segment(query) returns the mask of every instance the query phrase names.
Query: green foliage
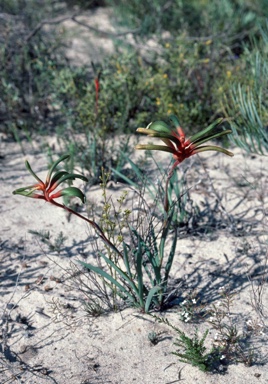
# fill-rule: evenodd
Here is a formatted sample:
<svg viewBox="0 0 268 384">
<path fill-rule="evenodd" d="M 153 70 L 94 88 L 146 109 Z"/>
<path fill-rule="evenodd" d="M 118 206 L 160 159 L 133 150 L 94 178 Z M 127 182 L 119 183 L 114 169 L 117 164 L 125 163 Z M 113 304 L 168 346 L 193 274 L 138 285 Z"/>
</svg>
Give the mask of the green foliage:
<svg viewBox="0 0 268 384">
<path fill-rule="evenodd" d="M 38 183 L 18 190 L 13 193 L 44 200 L 89 223 L 104 244 L 102 248 L 97 248 L 95 261 L 80 263 L 97 288 L 92 290 L 85 305 L 88 313 L 95 317 L 104 312 L 104 302 L 114 310 L 119 309 L 119 304 L 134 306 L 144 312 L 165 309 L 170 297 L 169 283 L 176 252 L 179 226 L 187 226 L 190 221 L 195 224 L 198 208 L 190 198 L 185 178 L 162 170 L 161 176 L 156 184 L 150 177 L 151 170 L 141 169 L 129 158 L 131 151 L 126 133 L 133 133 L 137 126 L 146 126 L 150 121 L 160 119 L 165 115 L 176 114 L 189 134 L 225 115 L 235 134 L 235 143 L 248 150 L 263 153 L 267 148 L 267 49 L 268 33 L 261 28 L 268 13 L 267 1 L 195 0 L 191 1 L 181 0 L 168 1 L 160 0 L 106 0 L 116 11 L 124 25 L 135 29 L 131 49 L 127 40 L 120 40 L 120 49 L 100 63 L 74 68 L 67 62 L 61 49 L 61 37 L 43 30 L 31 35 L 37 23 L 45 18 L 58 15 L 55 1 L 48 0 L 43 11 L 36 17 L 38 1 L 2 0 L 0 11 L 20 16 L 21 29 L 6 27 L 5 43 L 0 47 L 0 95 L 1 129 L 19 141 L 24 135 L 31 141 L 32 134 L 55 135 L 62 151 L 71 154 L 66 172 L 55 168 L 67 155 L 52 163 L 46 181 L 41 181 L 27 162 L 26 166 Z M 221 361 L 220 352 L 226 353 L 229 359 L 239 354 L 240 358 L 251 362 L 251 355 L 242 355 L 242 337 L 234 324 L 223 321 L 230 307 L 225 307 L 225 312 L 215 308 L 210 323 L 220 334 L 220 343 L 207 352 L 205 345 L 208 330 L 200 337 L 197 331 L 191 337 L 165 320 L 161 321 L 174 329 L 178 335 L 175 354 L 182 362 L 189 363 L 203 371 L 211 370 Z M 99 224 L 53 199 L 76 197 L 85 202 L 84 192 L 70 185 L 74 179 L 87 180 L 84 176 L 74 173 L 77 164 L 89 174 L 91 184 L 101 182 L 103 202 Z M 111 169 L 113 179 L 120 179 L 130 184 L 141 201 L 140 214 L 134 220 L 131 212 L 123 207 L 128 196 L 124 191 L 115 204 L 106 192 Z M 65 239 L 62 233 L 52 243 L 49 232 L 32 232 L 53 250 L 59 252 Z M 203 144 L 209 138 L 219 138 L 220 133 L 207 137 L 212 126 L 192 136 L 193 144 Z M 192 320 L 195 313 L 191 301 L 182 303 L 185 321 Z M 142 44 L 149 37 L 155 39 L 155 49 Z M 154 331 L 147 336 L 153 344 L 159 340 Z M 57 192 L 56 187 L 67 180 L 69 186 Z M 69 5 L 83 6 L 85 2 L 68 0 Z M 93 6 L 101 1 L 91 1 L 85 5 Z M 171 203 L 163 208 L 164 197 Z M 130 165 L 130 175 L 126 173 L 126 164 Z M 185 143 L 181 136 L 178 144 Z"/>
<path fill-rule="evenodd" d="M 1 0 L 0 7 L 0 12 L 16 15 L 20 15 L 27 19 L 27 21 L 31 23 L 35 23 L 39 21 L 43 16 L 47 16 L 50 10 L 53 5 L 53 0 L 47 0 L 44 2 L 42 2 L 42 8 L 37 0 Z"/>
<path fill-rule="evenodd" d="M 204 372 L 210 370 L 211 362 L 211 358 L 214 352 L 214 349 L 207 353 L 205 353 L 207 349 L 204 344 L 209 331 L 207 329 L 201 338 L 199 339 L 197 327 L 195 330 L 193 337 L 187 335 L 182 331 L 178 328 L 172 325 L 166 318 L 162 318 L 154 316 L 155 319 L 159 322 L 167 325 L 173 329 L 177 333 L 179 337 L 174 344 L 175 346 L 179 347 L 179 351 L 171 352 L 175 355 L 179 357 L 179 361 L 190 364 Z"/>
<path fill-rule="evenodd" d="M 212 305 L 212 310 L 206 310 L 206 316 L 210 313 L 211 317 L 208 319 L 210 326 L 216 332 L 213 340 L 210 340 L 211 346 L 209 350 L 205 345 L 205 342 L 209 333 L 213 333 L 206 330 L 200 338 L 197 327 L 192 337 L 188 335 L 177 327 L 170 323 L 167 318 L 150 315 L 159 323 L 165 324 L 174 330 L 178 336 L 174 344 L 178 349 L 173 354 L 179 357 L 179 361 L 190 364 L 205 372 L 209 371 L 225 373 L 227 365 L 234 362 L 242 362 L 248 366 L 252 365 L 257 357 L 253 347 L 249 343 L 251 335 L 254 333 L 254 326 L 252 322 L 248 322 L 248 331 L 244 332 L 239 332 L 235 323 L 237 321 L 231 309 L 233 300 L 233 295 L 231 294 L 228 286 L 220 288 L 219 292 L 222 299 L 216 305 Z M 194 303 L 197 303 L 195 298 L 190 300 L 184 300 L 181 306 L 186 314 L 182 320 L 191 322 L 193 314 L 191 308 Z"/>
<path fill-rule="evenodd" d="M 239 33 L 243 29 L 250 31 L 261 17 L 267 16 L 268 12 L 267 2 L 265 0 L 259 1 L 242 1 L 220 0 L 206 1 L 208 0 L 194 0 L 190 1 L 184 0 L 174 0 L 170 2 L 163 0 L 136 0 L 132 1 L 122 0 L 108 0 L 107 2 L 116 8 L 117 14 L 121 23 L 133 28 L 138 28 L 141 35 L 146 35 L 154 33 L 160 34 L 164 31 L 168 31 L 173 34 L 181 33 L 183 31 L 187 31 L 190 35 L 199 36 L 204 36 L 226 32 L 232 34 Z M 239 17 L 234 16 L 239 15 Z"/>
<path fill-rule="evenodd" d="M 189 73 L 200 67 L 205 72 L 208 65 L 202 60 L 207 55 L 203 52 L 197 53 L 197 58 L 191 62 L 185 58 L 191 55 L 192 43 L 184 44 L 180 41 L 172 47 L 164 45 L 163 51 L 164 62 L 160 63 L 155 62 L 154 66 L 148 66 L 141 57 L 131 54 L 122 54 L 109 58 L 102 66 L 101 76 L 99 80 L 100 86 L 98 101 L 98 110 L 96 114 L 96 92 L 93 79 L 85 83 L 84 90 L 79 94 L 80 101 L 72 110 L 68 106 L 72 121 L 67 138 L 62 132 L 58 131 L 59 136 L 64 143 L 65 149 L 69 151 L 71 145 L 79 162 L 89 171 L 93 182 L 98 180 L 103 166 L 107 171 L 110 167 L 120 170 L 125 164 L 126 160 L 122 154 L 128 150 L 127 139 L 122 139 L 118 146 L 113 146 L 112 152 L 107 145 L 111 137 L 124 133 L 133 132 L 136 127 L 146 124 L 155 117 L 160 117 L 164 114 L 176 113 L 186 126 L 192 130 L 210 118 L 211 99 L 208 95 L 210 89 L 203 93 L 198 88 L 198 82 L 194 81 Z M 78 131 L 84 135 L 84 140 L 77 141 L 75 135 Z M 199 99 L 194 97 L 198 91 L 200 95 Z M 208 45 L 200 44 L 207 49 Z M 178 56 L 178 49 L 182 51 Z M 74 139 L 69 143 L 71 137 Z"/>
<path fill-rule="evenodd" d="M 120 246 L 123 240 L 123 231 L 125 227 L 127 227 L 131 210 L 127 209 L 123 209 L 127 198 L 128 192 L 127 190 L 123 191 L 121 195 L 117 200 L 117 208 L 114 207 L 114 203 L 111 197 L 107 195 L 107 184 L 110 179 L 110 173 L 105 173 L 103 169 L 100 186 L 102 190 L 103 204 L 101 208 L 100 219 L 99 224 L 103 231 L 107 234 L 107 238 L 117 247 Z"/>
<path fill-rule="evenodd" d="M 209 354 L 205 354 L 206 348 L 204 345 L 205 340 L 208 334 L 208 329 L 204 334 L 199 340 L 197 328 L 195 330 L 194 337 L 188 337 L 183 331 L 180 335 L 178 340 L 173 344 L 183 350 L 183 352 L 176 351 L 172 353 L 180 358 L 179 361 L 189 363 L 194 366 L 199 368 L 202 371 L 208 371 L 208 360 Z"/>
<path fill-rule="evenodd" d="M 133 132 L 136 128 L 170 113 L 177 114 L 188 134 L 223 114 L 229 118 L 238 144 L 246 149 L 258 152 L 265 152 L 267 143 L 266 84 L 262 80 L 267 78 L 265 41 L 266 32 L 259 28 L 268 13 L 266 0 L 258 1 L 190 1 L 178 0 L 170 2 L 160 0 L 148 1 L 136 1 L 112 0 L 108 2 L 129 27 L 138 29 L 134 35 L 138 47 L 142 45 L 140 38 L 154 33 L 157 49 L 147 49 L 146 54 L 128 49 L 128 41 L 119 40 L 121 50 L 94 66 L 101 71 L 97 109 L 95 81 L 98 74 L 87 65 L 75 69 L 65 60 L 62 48 L 62 36 L 41 30 L 28 40 L 27 39 L 39 21 L 60 15 L 66 9 L 57 7 L 54 1 L 47 0 L 38 14 L 36 1 L 20 1 L 14 0 L 1 2 L 0 10 L 10 14 L 10 18 L 4 19 L 4 42 L 0 50 L 0 91 L 1 95 L 0 110 L 1 114 L 0 129 L 10 134 L 18 141 L 25 137 L 31 140 L 33 133 L 56 134 L 63 151 L 72 152 L 77 162 L 87 171 L 92 183 L 98 182 L 102 167 L 107 171 L 112 167 L 120 171 L 125 166 L 125 158 L 121 155 L 129 146 L 127 140 L 123 139 L 111 149 L 108 145 L 110 139 L 124 133 Z M 19 23 L 12 19 L 12 14 L 19 18 Z M 95 6 L 95 2 L 89 1 L 86 5 Z"/>
<path fill-rule="evenodd" d="M 146 87 L 145 83 L 148 76 L 149 69 L 144 66 L 142 59 L 135 54 L 123 54 L 110 57 L 102 66 L 100 78 L 100 86 L 98 108 L 98 112 L 96 115 L 95 106 L 95 86 L 93 81 L 88 82 L 85 86 L 85 94 L 77 108 L 78 118 L 78 124 L 82 127 L 91 127 L 91 129 L 97 136 L 102 137 L 109 133 L 116 133 L 129 132 L 130 128 L 136 127 L 137 121 L 131 123 L 136 111 L 142 111 L 148 109 L 148 106 L 142 106 L 142 99 L 144 95 Z M 130 127 L 129 122 L 132 124 Z"/>
<path fill-rule="evenodd" d="M 22 22 L 21 29 L 14 28 L 10 30 L 10 25 L 6 25 L 7 33 L 4 44 L 1 45 L 0 52 L 0 74 L 1 78 L 0 85 L 2 117 L 0 122 L 1 129 L 14 136 L 23 137 L 23 135 L 29 136 L 34 132 L 36 133 L 47 134 L 52 122 L 52 117 L 59 122 L 62 118 L 62 114 L 57 112 L 60 102 L 55 103 L 55 94 L 59 100 L 58 82 L 61 72 L 66 65 L 66 61 L 60 52 L 60 43 L 55 39 L 41 38 L 37 36 L 34 41 L 24 42 L 30 29 Z M 65 85 L 61 79 L 61 88 Z M 64 103 L 62 99 L 60 103 Z"/>
<path fill-rule="evenodd" d="M 79 179 L 87 182 L 89 180 L 84 176 L 79 174 L 69 173 L 66 171 L 55 171 L 58 165 L 65 160 L 69 158 L 69 155 L 62 155 L 59 159 L 54 162 L 49 169 L 45 182 L 40 179 L 32 169 L 32 168 L 27 160 L 25 161 L 25 165 L 27 169 L 31 174 L 39 183 L 25 187 L 17 189 L 12 194 L 19 194 L 27 197 L 34 198 L 38 198 L 53 202 L 53 199 L 63 196 L 74 197 L 78 197 L 84 204 L 85 200 L 85 196 L 81 190 L 75 187 L 65 188 L 55 193 L 55 189 L 57 189 L 60 184 L 67 182 L 72 183 L 74 179 Z M 52 191 L 54 193 L 51 195 Z"/>
<path fill-rule="evenodd" d="M 106 173 L 102 170 L 101 182 L 100 187 L 101 185 L 103 200 L 103 204 L 101 208 L 100 219 L 99 223 L 101 228 L 106 235 L 110 242 L 118 249 L 122 243 L 124 238 L 124 228 L 128 226 L 128 220 L 131 213 L 130 209 L 124 209 L 124 205 L 127 198 L 128 192 L 124 190 L 121 195 L 117 200 L 117 204 L 116 209 L 112 198 L 107 195 L 107 184 L 110 178 L 110 173 Z M 119 265 L 120 254 L 113 251 L 110 247 L 106 246 L 106 252 L 110 261 L 117 266 Z M 113 307 L 116 308 L 117 298 L 117 286 L 112 283 L 111 288 L 113 295 Z M 117 270 L 109 264 L 108 266 L 111 277 L 116 280 L 117 278 Z"/>
<path fill-rule="evenodd" d="M 233 138 L 236 144 L 247 151 L 263 154 L 268 151 L 268 130 L 267 126 L 268 116 L 267 110 L 268 68 L 268 52 L 267 48 L 268 36 L 268 28 L 266 25 L 266 29 L 261 29 L 262 35 L 262 39 L 258 42 L 255 41 L 255 47 L 252 51 L 247 48 L 237 64 L 239 71 L 244 76 L 238 75 L 238 69 L 234 80 L 231 74 L 229 80 L 225 84 L 226 92 L 222 94 L 221 101 L 222 109 L 226 116 L 230 116 L 230 125 L 234 133 Z"/>
<path fill-rule="evenodd" d="M 177 238 L 176 232 L 174 232 L 171 248 L 167 254 L 166 243 L 171 226 L 172 218 L 172 213 L 167 222 L 160 231 L 161 237 L 159 245 L 157 243 L 158 239 L 152 221 L 144 236 L 140 233 L 127 222 L 130 233 L 130 241 L 124 240 L 128 237 L 125 233 L 123 242 L 122 230 L 119 224 L 119 236 L 117 236 L 117 242 L 122 243 L 122 252 L 118 252 L 114 253 L 112 249 L 108 251 L 108 256 L 102 252 L 99 254 L 104 263 L 105 267 L 96 266 L 90 263 L 80 262 L 83 266 L 101 277 L 105 283 L 110 289 L 114 298 L 114 303 L 117 296 L 130 305 L 137 307 L 144 312 L 148 312 L 152 309 L 161 309 L 165 305 L 168 286 L 168 281 L 176 250 Z M 110 218 L 107 219 L 107 209 L 110 210 L 110 207 L 104 207 L 104 216 L 102 220 L 105 224 L 104 230 L 108 231 L 107 237 L 114 236 L 115 228 Z M 121 203 L 119 200 L 119 208 Z M 108 267 L 108 272 L 105 271 Z"/>
</svg>

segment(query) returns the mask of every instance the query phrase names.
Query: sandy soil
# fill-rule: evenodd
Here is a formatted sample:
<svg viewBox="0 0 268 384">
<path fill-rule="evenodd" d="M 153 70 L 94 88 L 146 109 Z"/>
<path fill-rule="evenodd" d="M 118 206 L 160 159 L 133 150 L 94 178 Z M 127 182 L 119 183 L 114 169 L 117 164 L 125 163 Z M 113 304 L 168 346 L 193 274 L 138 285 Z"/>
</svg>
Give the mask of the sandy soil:
<svg viewBox="0 0 268 384">
<path fill-rule="evenodd" d="M 231 159 L 221 155 L 201 155 L 202 161 L 189 159 L 187 178 L 191 200 L 199 207 L 188 226 L 178 231 L 178 245 L 172 273 L 173 283 L 178 282 L 178 299 L 170 309 L 160 314 L 189 335 L 193 335 L 196 325 L 201 335 L 208 328 L 209 332 L 206 344 L 209 349 L 216 333 L 207 317 L 196 320 L 202 308 L 198 303 L 194 308 L 197 314 L 194 322 L 184 322 L 180 319 L 182 312 L 180 304 L 194 292 L 199 304 L 201 299 L 207 309 L 221 302 L 220 287 L 228 288 L 233 297 L 230 320 L 240 334 L 247 331 L 250 335 L 248 346 L 244 346 L 244 354 L 252 347 L 257 359 L 249 368 L 241 362 L 229 365 L 222 364 L 216 373 L 206 374 L 188 364 L 183 363 L 171 352 L 175 350 L 176 333 L 169 327 L 155 322 L 151 316 L 140 313 L 137 309 L 128 308 L 116 313 L 112 312 L 95 318 L 89 316 L 84 304 L 87 299 L 77 279 L 78 260 L 93 261 L 96 251 L 96 237 L 88 226 L 74 217 L 70 218 L 64 212 L 43 202 L 12 195 L 14 189 L 34 183 L 31 175 L 25 170 L 24 161 L 26 157 L 38 173 L 45 177 L 47 166 L 47 158 L 39 152 L 37 141 L 32 144 L 22 143 L 27 156 L 23 156 L 20 146 L 2 137 L 0 144 L 1 179 L 0 276 L 0 319 L 1 323 L 0 346 L 0 382 L 4 384 L 13 382 L 35 384 L 51 383 L 64 384 L 88 384 L 101 383 L 124 384 L 134 383 L 141 384 L 202 383 L 223 383 L 251 384 L 268 382 L 267 353 L 267 326 L 268 306 L 267 281 L 267 210 L 268 162 L 267 157 L 245 155 L 241 150 L 234 149 L 235 157 Z M 105 52 L 111 52 L 113 45 L 107 37 L 97 37 L 98 44 L 94 44 L 91 32 L 68 21 L 64 25 L 69 31 L 73 25 L 76 30 L 66 54 L 74 64 L 101 58 Z M 52 250 L 37 237 L 28 231 L 49 231 L 53 245 L 61 232 L 69 238 L 63 242 L 59 253 Z M 109 24 L 109 10 L 104 10 L 102 14 L 96 12 L 87 19 L 79 18 L 92 26 L 115 32 Z M 88 203 L 102 204 L 102 198 L 99 186 L 95 186 L 86 191 Z M 111 183 L 108 189 L 115 202 L 121 191 L 130 189 L 125 185 Z M 158 344 L 154 345 L 148 339 L 149 332 L 156 332 L 159 336 Z M 133 208 L 133 199 L 130 191 L 126 208 Z"/>
<path fill-rule="evenodd" d="M 200 210 L 208 220 L 201 219 L 194 234 L 178 231 L 179 242 L 172 277 L 183 283 L 178 295 L 179 303 L 194 290 L 197 298 L 206 303 L 208 307 L 220 301 L 219 288 L 228 286 L 234 295 L 231 316 L 240 333 L 248 329 L 249 320 L 256 325 L 249 344 L 259 358 L 250 368 L 241 363 L 221 367 L 226 373 L 205 374 L 190 365 L 178 361 L 177 357 L 171 354 L 176 348 L 173 344 L 177 334 L 167 326 L 156 323 L 153 318 L 134 309 L 126 309 L 117 313 L 111 312 L 96 318 L 89 317 L 82 304 L 85 298 L 75 281 L 74 268 L 78 260 L 92 261 L 92 231 L 83 223 L 73 216 L 68 222 L 66 213 L 43 202 L 12 195 L 14 189 L 31 184 L 33 180 L 24 167 L 24 158 L 18 145 L 4 140 L 1 144 L 1 218 L 1 313 L 2 329 L 0 382 L 42 383 L 49 382 L 61 384 L 104 383 L 150 383 L 159 384 L 180 382 L 194 383 L 266 383 L 268 379 L 266 359 L 267 349 L 267 336 L 266 329 L 268 298 L 265 289 L 261 298 L 264 312 L 264 317 L 254 308 L 254 293 L 267 275 L 267 197 L 265 193 L 268 181 L 267 158 L 245 155 L 235 148 L 235 157 L 230 159 L 220 155 L 202 155 L 203 163 L 190 161 L 189 181 L 193 187 L 191 194 L 192 199 L 199 202 Z M 52 243 L 61 231 L 69 238 L 62 245 L 60 254 L 52 251 L 35 236 L 28 231 L 50 230 Z M 46 158 L 37 151 L 38 146 L 24 145 L 27 158 L 41 176 L 46 174 Z M 163 314 L 175 325 L 189 334 L 193 334 L 196 324 L 180 321 L 181 306 L 175 305 Z M 211 346 L 215 333 L 207 318 L 198 322 L 199 332 L 210 329 L 207 346 Z M 88 200 L 100 201 L 101 190 L 96 186 L 87 191 Z M 153 331 L 159 334 L 159 342 L 154 347 L 148 338 L 148 334 Z M 221 196 L 221 205 L 217 207 L 215 191 Z M 118 185 L 117 194 L 128 186 Z M 112 186 L 109 192 L 117 197 Z"/>
</svg>

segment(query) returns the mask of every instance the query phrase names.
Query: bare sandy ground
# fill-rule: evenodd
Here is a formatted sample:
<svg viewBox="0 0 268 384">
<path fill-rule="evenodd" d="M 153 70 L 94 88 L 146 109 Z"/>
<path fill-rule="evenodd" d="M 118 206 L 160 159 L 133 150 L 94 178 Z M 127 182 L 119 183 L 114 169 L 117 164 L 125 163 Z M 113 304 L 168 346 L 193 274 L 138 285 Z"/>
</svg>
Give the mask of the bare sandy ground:
<svg viewBox="0 0 268 384">
<path fill-rule="evenodd" d="M 24 146 L 27 156 L 23 157 L 19 146 L 2 138 L 1 147 L 1 245 L 0 252 L 1 329 L 0 382 L 77 384 L 96 383 L 128 384 L 133 383 L 164 384 L 180 382 L 190 383 L 268 383 L 267 358 L 267 312 L 268 306 L 267 283 L 267 207 L 268 158 L 247 155 L 235 148 L 235 158 L 230 159 L 221 155 L 201 155 L 203 163 L 189 159 L 191 168 L 188 174 L 192 199 L 199 202 L 199 206 L 204 215 L 193 234 L 180 231 L 175 263 L 171 274 L 173 278 L 184 283 L 178 294 L 178 301 L 186 299 L 192 291 L 209 306 L 216 304 L 221 300 L 219 293 L 220 287 L 228 287 L 233 295 L 232 320 L 241 334 L 253 323 L 255 328 L 248 346 L 254 349 L 257 358 L 253 365 L 247 368 L 242 362 L 222 367 L 222 373 L 205 374 L 188 364 L 182 363 L 171 352 L 177 350 L 173 344 L 177 334 L 165 325 L 156 323 L 152 317 L 130 308 L 116 313 L 111 312 L 96 318 L 89 317 L 83 304 L 86 298 L 75 283 L 73 272 L 78 260 L 92 261 L 94 254 L 92 247 L 92 231 L 74 216 L 68 222 L 66 213 L 43 202 L 12 195 L 12 190 L 33 183 L 23 164 L 26 157 L 40 176 L 45 176 L 47 160 L 37 149 L 37 144 L 32 147 L 25 142 Z M 180 321 L 181 306 L 175 305 L 161 315 L 166 317 L 177 327 L 192 335 L 197 324 L 200 333 L 210 330 L 207 342 L 208 349 L 216 335 L 208 319 L 202 319 L 196 323 Z M 60 254 L 54 252 L 28 231 L 50 230 L 52 243 L 61 231 L 68 238 L 62 246 Z M 254 293 L 261 284 L 264 290 L 261 296 L 263 307 L 263 317 L 255 307 Z M 86 192 L 88 201 L 101 201 L 101 191 L 97 185 Z M 159 334 L 159 342 L 155 346 L 148 340 L 148 334 L 153 331 Z M 118 184 L 116 193 L 112 186 L 108 191 L 115 197 L 128 186 Z M 222 204 L 216 204 L 219 197 Z"/>
</svg>

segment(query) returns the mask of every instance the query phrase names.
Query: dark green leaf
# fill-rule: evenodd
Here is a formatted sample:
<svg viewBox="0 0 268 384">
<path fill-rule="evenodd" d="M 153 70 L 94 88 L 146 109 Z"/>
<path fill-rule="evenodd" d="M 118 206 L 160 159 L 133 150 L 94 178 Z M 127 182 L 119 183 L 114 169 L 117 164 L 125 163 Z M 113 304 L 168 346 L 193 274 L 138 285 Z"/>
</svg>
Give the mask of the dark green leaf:
<svg viewBox="0 0 268 384">
<path fill-rule="evenodd" d="M 51 180 L 48 188 L 49 188 L 55 183 L 63 176 L 68 174 L 68 172 L 66 171 L 59 171 L 57 172 L 53 175 L 53 176 Z"/>
<path fill-rule="evenodd" d="M 224 120 L 221 117 L 211 124 L 206 128 L 192 136 L 191 136 L 189 140 L 192 142 L 195 142 L 197 140 L 202 139 L 203 136 L 206 135 L 218 125 Z"/>
<path fill-rule="evenodd" d="M 172 129 L 163 121 L 156 121 L 152 123 L 146 128 L 153 130 L 157 132 L 163 133 L 167 133 L 169 134 Z"/>
<path fill-rule="evenodd" d="M 83 194 L 81 190 L 75 187 L 68 187 L 66 188 L 61 190 L 61 196 L 73 197 L 77 197 L 81 199 L 82 203 L 85 203 L 86 199 L 85 195 Z M 51 196 L 52 198 L 54 197 L 52 196 Z"/>
<path fill-rule="evenodd" d="M 25 163 L 26 167 L 35 179 L 39 182 L 40 182 L 40 184 L 44 185 L 43 181 L 38 177 L 32 169 L 28 161 L 26 159 Z"/>
<path fill-rule="evenodd" d="M 62 155 L 58 160 L 53 163 L 47 175 L 46 182 L 48 185 L 50 182 L 50 180 L 53 173 L 58 164 L 63 161 L 69 158 L 71 156 L 68 154 L 64 154 L 66 155 Z"/>
<path fill-rule="evenodd" d="M 161 291 L 161 287 L 159 286 L 153 286 L 155 287 L 151 288 L 147 296 L 145 304 L 145 311 L 147 314 L 149 310 L 152 302 L 155 298 L 155 294 L 160 291 Z M 157 301 L 158 303 L 158 300 Z"/>
<path fill-rule="evenodd" d="M 177 128 L 180 127 L 180 124 L 178 119 L 177 116 L 173 115 L 170 115 L 169 118 L 174 125 L 176 129 Z"/>
</svg>

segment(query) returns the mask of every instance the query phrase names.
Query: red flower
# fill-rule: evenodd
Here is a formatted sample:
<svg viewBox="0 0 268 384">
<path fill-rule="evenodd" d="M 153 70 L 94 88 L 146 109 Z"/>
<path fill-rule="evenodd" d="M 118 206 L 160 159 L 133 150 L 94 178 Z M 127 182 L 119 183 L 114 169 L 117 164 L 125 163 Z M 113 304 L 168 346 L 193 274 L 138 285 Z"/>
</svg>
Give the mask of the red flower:
<svg viewBox="0 0 268 384">
<path fill-rule="evenodd" d="M 173 127 L 168 126 L 165 122 L 159 121 L 149 124 L 147 128 L 138 128 L 137 132 L 144 133 L 151 137 L 159 138 L 167 145 L 143 144 L 136 145 L 136 149 L 149 150 L 156 150 L 168 152 L 172 154 L 175 161 L 172 166 L 166 180 L 164 208 L 167 213 L 169 209 L 168 192 L 168 185 L 171 177 L 176 166 L 182 162 L 187 158 L 197 153 L 205 151 L 214 151 L 221 152 L 229 156 L 233 156 L 233 153 L 220 147 L 211 145 L 202 145 L 212 139 L 231 133 L 230 130 L 211 132 L 223 119 L 219 119 L 215 122 L 200 132 L 192 136 L 188 139 L 185 138 L 184 132 L 180 125 L 175 115 L 170 116 Z"/>
<path fill-rule="evenodd" d="M 123 258 L 122 254 L 118 250 L 110 241 L 105 235 L 101 228 L 94 221 L 87 218 L 75 211 L 65 205 L 59 203 L 53 200 L 61 196 L 76 197 L 80 198 L 83 203 L 85 203 L 85 196 L 81 190 L 75 187 L 69 187 L 62 189 L 57 192 L 53 193 L 58 186 L 62 183 L 68 180 L 71 181 L 78 178 L 84 181 L 88 181 L 88 179 L 82 175 L 76 174 L 71 174 L 66 171 L 58 171 L 53 174 L 58 164 L 63 161 L 67 159 L 70 155 L 62 155 L 57 161 L 53 163 L 47 175 L 46 181 L 44 182 L 38 177 L 32 169 L 27 160 L 26 163 L 26 167 L 33 176 L 38 182 L 38 183 L 22 188 L 13 191 L 13 194 L 17 194 L 33 198 L 42 199 L 50 203 L 71 213 L 84 220 L 92 226 L 100 237 L 105 243 L 108 246 L 114 251 L 121 257 Z"/>
<path fill-rule="evenodd" d="M 35 174 L 27 160 L 25 163 L 26 167 L 33 176 L 38 182 L 38 183 L 26 187 L 20 188 L 14 191 L 13 190 L 13 194 L 19 194 L 24 196 L 38 199 L 42 199 L 55 204 L 54 199 L 58 198 L 62 196 L 76 197 L 80 198 L 83 203 L 85 202 L 85 196 L 79 188 L 73 187 L 68 187 L 60 190 L 55 193 L 51 193 L 62 183 L 69 180 L 73 180 L 78 178 L 84 181 L 88 181 L 87 178 L 82 175 L 76 174 L 71 174 L 66 171 L 58 171 L 53 174 L 58 164 L 63 161 L 67 159 L 70 155 L 63 155 L 55 162 L 54 162 L 49 171 L 45 183 Z M 36 193 L 40 191 L 42 193 Z"/>
<path fill-rule="evenodd" d="M 135 149 L 154 150 L 158 150 L 168 152 L 172 154 L 176 162 L 172 165 L 172 170 L 179 164 L 187 158 L 197 153 L 205 151 L 216 151 L 221 152 L 229 156 L 233 156 L 233 153 L 217 146 L 209 145 L 201 145 L 212 139 L 231 133 L 230 130 L 219 131 L 212 133 L 211 132 L 223 119 L 219 119 L 208 127 L 200 132 L 192 136 L 187 140 L 183 130 L 180 126 L 176 116 L 172 115 L 170 118 L 175 128 L 168 126 L 164 121 L 159 121 L 149 124 L 147 128 L 138 128 L 137 132 L 144 133 L 151 137 L 159 138 L 167 145 L 141 144 L 137 145 Z"/>
</svg>

